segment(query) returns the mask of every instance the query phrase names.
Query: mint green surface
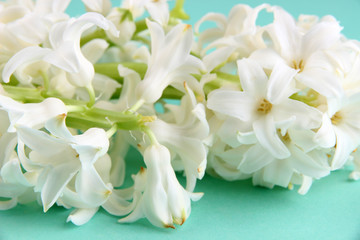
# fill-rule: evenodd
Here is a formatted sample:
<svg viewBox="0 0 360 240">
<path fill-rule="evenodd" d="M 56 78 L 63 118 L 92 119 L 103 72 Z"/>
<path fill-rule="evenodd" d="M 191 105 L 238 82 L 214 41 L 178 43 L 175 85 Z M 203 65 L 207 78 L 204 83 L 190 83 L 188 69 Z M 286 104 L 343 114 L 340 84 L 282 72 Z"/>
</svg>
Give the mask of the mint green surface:
<svg viewBox="0 0 360 240">
<path fill-rule="evenodd" d="M 205 192 L 204 197 L 198 202 L 193 203 L 191 216 L 183 225 L 175 230 L 169 229 L 161 229 L 154 227 L 144 219 L 132 224 L 117 224 L 117 217 L 111 216 L 101 209 L 92 220 L 83 226 L 79 227 L 65 221 L 71 210 L 58 207 L 51 208 L 46 214 L 42 212 L 42 208 L 36 204 L 20 206 L 8 211 L 0 212 L 0 240 L 10 240 L 35 239 L 39 240 L 76 239 L 114 239 L 118 240 L 133 239 L 260 239 L 268 240 L 297 239 L 355 240 L 360 238 L 360 182 L 348 181 L 349 170 L 341 170 L 333 173 L 329 176 L 314 183 L 309 192 L 304 196 L 297 194 L 296 189 L 292 191 L 281 188 L 275 188 L 271 190 L 252 186 L 251 181 L 228 182 L 208 176 L 198 183 L 196 191 Z M 360 31 L 359 27 L 360 19 L 360 0 L 330 1 L 321 0 L 305 1 L 282 0 L 280 1 L 267 1 L 271 4 L 280 5 L 295 16 L 302 14 L 315 14 L 321 16 L 328 14 L 334 15 L 344 27 L 344 33 L 347 37 L 360 39 Z M 233 5 L 240 2 L 232 0 L 186 0 L 186 10 L 192 17 L 191 24 L 207 12 L 213 11 L 227 13 Z M 140 156 L 134 152 L 130 152 L 127 159 L 130 172 L 135 173 L 139 168 Z M 80 1 L 73 1 L 69 13 L 75 15 L 84 11 Z M 263 2 L 256 0 L 249 0 L 241 2 L 255 6 Z"/>
</svg>

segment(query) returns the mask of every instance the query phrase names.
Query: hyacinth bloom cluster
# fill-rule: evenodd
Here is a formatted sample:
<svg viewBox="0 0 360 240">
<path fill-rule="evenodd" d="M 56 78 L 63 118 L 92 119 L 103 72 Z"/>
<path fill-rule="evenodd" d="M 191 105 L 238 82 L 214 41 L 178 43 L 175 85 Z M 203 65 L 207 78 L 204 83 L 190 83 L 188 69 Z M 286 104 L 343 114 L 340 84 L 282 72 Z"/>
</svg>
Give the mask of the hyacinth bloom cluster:
<svg viewBox="0 0 360 240">
<path fill-rule="evenodd" d="M 254 185 L 291 188 L 297 184 L 299 194 L 306 194 L 314 180 L 324 177 L 348 164 L 354 166 L 349 178 L 360 179 L 360 156 L 356 150 L 360 142 L 360 45 L 358 41 L 347 39 L 341 32 L 342 28 L 333 16 L 317 17 L 302 14 L 297 21 L 281 7 L 264 4 L 254 8 L 241 4 L 233 7 L 228 15 L 210 13 L 201 18 L 194 27 L 184 23 L 188 17 L 183 10 L 184 1 L 178 0 L 171 11 L 167 0 L 123 0 L 120 6 L 112 6 L 110 0 L 82 0 L 88 12 L 74 19 L 65 13 L 69 0 L 20 0 L 0 2 L 0 74 L 0 209 L 4 210 L 35 201 L 42 205 L 45 212 L 56 204 L 73 210 L 67 220 L 79 226 L 88 222 L 101 207 L 119 218 L 119 223 L 132 222 L 145 217 L 155 226 L 170 228 L 183 224 L 190 215 L 192 202 L 200 199 L 203 194 L 195 191 L 196 182 L 202 179 L 205 172 L 230 180 L 252 179 Z M 132 187 L 124 187 L 126 168 L 125 155 L 131 147 L 137 149 L 143 157 L 144 166 L 132 175 Z M 265 26 L 255 25 L 260 11 L 267 11 L 273 15 L 273 21 Z M 186 185 L 179 184 L 177 171 L 185 175 Z M 215 27 L 205 27 L 207 22 L 213 22 Z"/>
</svg>

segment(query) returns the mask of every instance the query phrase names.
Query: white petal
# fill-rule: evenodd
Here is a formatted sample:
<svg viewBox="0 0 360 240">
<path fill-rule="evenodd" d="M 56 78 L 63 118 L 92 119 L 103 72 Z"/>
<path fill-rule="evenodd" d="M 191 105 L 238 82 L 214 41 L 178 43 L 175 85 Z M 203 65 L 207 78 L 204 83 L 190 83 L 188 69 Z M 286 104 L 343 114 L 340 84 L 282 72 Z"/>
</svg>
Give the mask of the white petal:
<svg viewBox="0 0 360 240">
<path fill-rule="evenodd" d="M 71 222 L 70 221 L 74 224 L 79 226 L 84 224 L 88 222 L 95 214 L 98 210 L 98 208 L 83 208 L 81 209 L 76 209 L 70 213 L 70 214 L 67 219 L 67 222 Z"/>
<path fill-rule="evenodd" d="M 328 21 L 324 21 L 319 23 L 318 23 L 309 30 L 304 36 L 302 40 L 302 47 L 303 55 L 305 59 L 315 52 L 319 50 L 326 49 L 332 46 L 335 42 L 340 40 L 341 35 L 340 33 L 342 29 L 338 22 L 332 21 L 334 22 Z"/>
<path fill-rule="evenodd" d="M 331 169 L 336 170 L 342 168 L 348 159 L 349 159 L 351 152 L 355 149 L 358 144 L 353 142 L 353 140 L 346 132 L 341 129 L 335 126 L 334 131 L 335 129 L 336 139 L 336 145 L 334 157 L 332 160 L 331 165 Z"/>
<path fill-rule="evenodd" d="M 202 192 L 198 193 L 189 193 L 189 195 L 192 201 L 198 201 L 203 197 L 204 193 L 200 193 Z"/>
<path fill-rule="evenodd" d="M 220 65 L 226 62 L 235 49 L 232 47 L 222 47 L 224 48 L 220 48 L 206 55 L 203 59 L 203 61 L 207 71 L 210 72 Z"/>
<path fill-rule="evenodd" d="M 283 99 L 282 102 L 275 106 L 273 106 L 272 113 L 274 117 L 276 122 L 291 118 L 295 116 L 296 117 L 295 122 L 296 126 L 301 128 L 308 129 L 314 129 L 319 127 L 321 123 L 321 119 L 322 117 L 321 112 L 317 109 L 313 107 L 309 106 L 304 103 L 300 101 L 289 99 Z"/>
<path fill-rule="evenodd" d="M 10 200 L 4 201 L 0 201 L 0 210 L 7 210 L 13 208 L 17 205 L 17 198 L 13 198 Z"/>
<path fill-rule="evenodd" d="M 172 225 L 173 220 L 170 212 L 168 208 L 168 200 L 167 195 L 163 187 L 160 182 L 160 179 L 156 179 L 156 175 L 151 177 L 154 178 L 154 182 L 150 183 L 151 187 L 144 192 L 143 197 L 143 202 L 142 200 L 144 214 L 149 221 L 154 225 L 159 227 L 163 227 Z M 137 210 L 135 209 L 132 215 Z"/>
<path fill-rule="evenodd" d="M 118 220 L 118 222 L 123 223 L 129 223 L 137 221 L 137 220 L 145 217 L 144 212 L 143 214 L 142 201 L 142 197 L 140 200 L 136 201 L 137 205 L 135 206 L 133 211 L 127 216 Z M 160 227 L 162 227 L 161 225 Z"/>
<path fill-rule="evenodd" d="M 107 200 L 102 206 L 106 211 L 113 215 L 118 216 L 124 216 L 128 214 L 133 211 L 138 203 L 139 199 L 139 194 L 134 194 L 134 196 L 131 203 L 130 203 L 120 196 L 119 196 L 115 193 L 116 189 L 109 197 Z"/>
<path fill-rule="evenodd" d="M 107 137 L 106 133 L 103 129 L 97 128 L 91 128 L 87 130 L 87 131 L 80 135 L 74 136 L 75 142 L 72 146 L 79 154 L 80 160 L 83 163 L 94 163 L 97 159 L 99 157 L 103 155 L 108 151 L 109 145 L 109 141 Z"/>
<path fill-rule="evenodd" d="M 290 128 L 292 129 L 288 129 L 288 133 L 290 136 L 292 144 L 293 143 L 301 149 L 306 153 L 311 151 L 317 148 L 319 146 L 318 145 L 314 140 L 315 134 L 316 133 L 311 130 L 299 129 Z"/>
<path fill-rule="evenodd" d="M 113 23 L 109 21 L 103 16 L 97 13 L 91 12 L 84 14 L 74 21 L 71 25 L 71 27 L 67 28 L 64 34 L 64 40 L 80 40 L 80 37 L 82 33 L 94 25 L 95 25 L 107 31 L 110 31 L 114 36 L 119 35 L 118 30 L 117 32 L 116 28 Z"/>
<path fill-rule="evenodd" d="M 257 144 L 253 146 L 245 153 L 243 158 L 238 168 L 241 172 L 248 173 L 253 173 L 259 170 L 270 163 L 275 160 L 263 147 L 258 144 Z"/>
<path fill-rule="evenodd" d="M 254 114 L 255 105 L 254 100 L 247 94 L 243 92 L 238 91 L 224 90 L 218 89 L 220 90 L 215 90 L 211 92 L 208 96 L 207 107 L 212 110 L 229 116 L 237 118 L 243 121 L 249 121 Z"/>
<path fill-rule="evenodd" d="M 238 72 L 240 79 L 241 85 L 244 91 L 253 96 L 259 96 L 264 97 L 266 93 L 266 88 L 268 81 L 268 79 L 264 71 L 260 65 L 258 63 L 251 59 L 243 59 L 237 61 L 238 71 Z"/>
<path fill-rule="evenodd" d="M 225 29 L 227 24 L 227 17 L 222 14 L 210 12 L 210 13 L 205 14 L 194 26 L 195 32 L 198 33 L 200 32 L 200 25 L 207 21 L 211 21 L 215 23 L 216 23 L 217 27 L 218 27 L 221 29 Z"/>
<path fill-rule="evenodd" d="M 254 173 L 252 178 L 252 182 L 254 186 L 258 186 L 257 185 L 269 188 L 273 188 L 275 184 L 267 182 L 264 179 L 263 174 L 264 176 L 264 171 L 262 170 L 259 171 L 258 171 Z"/>
<path fill-rule="evenodd" d="M 301 150 L 296 147 L 292 146 L 290 148 L 289 146 L 292 155 L 291 156 L 291 161 L 290 163 L 294 170 L 295 170 L 301 174 L 318 179 L 327 175 L 330 174 L 330 167 L 328 166 L 323 166 L 309 155 L 305 153 Z"/>
<path fill-rule="evenodd" d="M 257 142 L 257 141 L 256 137 L 252 129 L 251 123 L 246 123 L 240 120 L 233 118 L 227 118 L 222 125 L 217 131 L 217 135 L 221 138 L 222 141 L 234 148 L 239 146 L 242 144 L 253 144 Z"/>
<path fill-rule="evenodd" d="M 334 129 L 331 123 L 331 121 L 327 114 L 323 114 L 322 120 L 322 124 L 320 128 L 317 132 L 314 138 L 314 141 L 318 143 L 321 146 L 325 148 L 329 148 L 334 146 L 336 142 L 336 137 Z"/>
<path fill-rule="evenodd" d="M 15 126 L 25 126 L 35 128 L 40 128 L 44 126 L 45 122 L 51 118 L 61 114 L 66 114 L 67 110 L 65 104 L 61 100 L 54 98 L 48 98 L 40 103 L 36 103 L 22 104 L 15 101 L 10 98 L 0 95 L 0 106 L 8 111 L 9 117 L 11 123 L 8 130 L 10 132 L 15 132 Z"/>
<path fill-rule="evenodd" d="M 45 123 L 45 127 L 50 133 L 58 138 L 63 139 L 69 141 L 73 141 L 73 136 L 70 132 L 68 128 L 67 129 L 65 121 L 66 117 L 66 114 L 61 114 L 49 120 Z"/>
<path fill-rule="evenodd" d="M 20 40 L 20 44 L 27 46 L 34 46 L 43 43 L 46 39 L 48 32 L 48 26 L 44 20 L 38 15 L 34 12 L 28 14 L 11 22 L 7 24 L 7 30 L 9 31 L 8 35 L 13 34 L 16 38 Z"/>
<path fill-rule="evenodd" d="M 274 7 L 274 23 L 268 27 L 268 32 L 273 42 L 275 47 L 287 61 L 290 61 L 297 57 L 297 51 L 300 51 L 301 41 L 300 43 L 301 37 L 300 32 L 297 26 L 293 17 L 288 13 L 284 10 L 279 7 Z"/>
<path fill-rule="evenodd" d="M 101 178 L 94 167 L 91 165 L 85 165 L 83 164 L 76 178 L 75 186 L 76 190 L 79 194 L 82 200 L 88 204 L 94 206 L 98 206 L 104 203 L 111 193 L 112 189 L 111 186 L 106 185 Z"/>
<path fill-rule="evenodd" d="M 149 21 L 151 20 L 146 19 L 146 23 L 150 33 L 151 39 L 151 52 L 153 53 L 157 53 L 161 52 L 162 44 L 165 40 L 165 35 L 164 31 L 161 26 L 155 22 Z"/>
<path fill-rule="evenodd" d="M 274 68 L 271 73 L 268 84 L 267 96 L 266 99 L 267 99 L 273 104 L 277 104 L 287 98 L 296 91 L 293 90 L 295 89 L 291 89 L 290 84 L 294 81 L 294 77 L 297 73 L 297 71 L 292 68 L 288 67 L 285 63 L 281 62 L 279 62 L 275 64 Z"/>
<path fill-rule="evenodd" d="M 87 11 L 91 11 L 100 13 L 104 15 L 107 15 L 109 12 L 111 8 L 111 1 L 109 0 L 83 0 L 81 1 L 85 4 Z"/>
<path fill-rule="evenodd" d="M 119 132 L 118 131 L 115 137 L 115 141 L 113 143 L 114 148 L 110 148 L 109 154 L 111 157 L 111 162 L 112 160 L 111 167 L 110 178 L 112 183 L 114 187 L 118 187 L 122 185 L 125 178 L 125 167 L 126 169 L 125 157 L 128 151 L 130 146 L 125 140 L 124 135 Z"/>
<path fill-rule="evenodd" d="M 16 71 L 16 69 L 25 64 L 29 64 L 38 61 L 42 60 L 51 50 L 49 49 L 43 48 L 36 46 L 32 46 L 34 47 L 29 47 L 22 50 L 16 53 L 6 64 L 2 72 L 2 78 L 5 83 L 9 83 L 11 75 Z"/>
<path fill-rule="evenodd" d="M 122 86 L 117 81 L 104 75 L 95 73 L 95 75 L 92 84 L 94 88 L 96 95 L 97 101 L 103 100 L 108 101 L 116 91 L 116 90 L 120 88 Z"/>
<path fill-rule="evenodd" d="M 64 12 L 68 6 L 70 2 L 70 0 L 39 0 L 36 2 L 35 11 L 35 12 L 40 13 L 47 14 L 49 13 Z"/>
<path fill-rule="evenodd" d="M 264 173 L 263 177 L 264 181 L 277 185 L 284 187 L 288 187 L 289 184 L 292 176 L 293 175 L 293 171 L 286 160 L 277 160 L 267 165 L 264 169 Z"/>
<path fill-rule="evenodd" d="M 55 167 L 49 171 L 45 182 L 41 190 L 41 197 L 45 213 L 49 208 L 55 203 L 58 198 L 62 193 L 62 191 L 78 170 L 79 166 L 77 163 L 68 162 L 68 163 L 63 164 Z"/>
<path fill-rule="evenodd" d="M 146 8 L 150 15 L 154 20 L 162 25 L 166 26 L 169 20 L 169 7 L 167 1 L 148 1 L 146 5 L 145 3 L 145 8 Z"/>
<path fill-rule="evenodd" d="M 182 162 L 185 169 L 185 174 L 187 178 L 187 185 L 186 189 L 189 191 L 193 190 L 195 186 L 196 178 L 201 179 L 204 174 L 206 166 L 206 149 L 204 145 L 201 140 L 196 138 L 192 138 L 186 128 L 179 128 L 178 126 L 171 124 L 158 120 L 148 125 L 157 137 L 158 141 L 166 146 L 180 156 Z"/>
<path fill-rule="evenodd" d="M 81 49 L 82 52 L 86 59 L 87 59 L 93 64 L 95 64 L 102 56 L 109 45 L 104 39 L 93 39 L 85 44 Z"/>
<path fill-rule="evenodd" d="M 21 186 L 23 185 L 8 183 L 3 183 L 1 180 L 0 183 L 0 197 L 3 198 L 17 198 L 17 197 L 22 195 L 27 189 L 27 187 Z"/>
<path fill-rule="evenodd" d="M 308 191 L 310 188 L 312 184 L 312 179 L 311 177 L 303 176 L 303 181 L 300 188 L 299 187 L 298 193 L 302 195 L 305 195 Z"/>
<path fill-rule="evenodd" d="M 155 30 L 157 31 L 150 36 L 159 35 L 156 39 L 152 38 L 152 42 L 159 38 L 164 40 L 156 44 L 155 48 L 152 50 L 151 57 L 147 71 L 143 81 L 141 81 L 137 87 L 137 95 L 139 99 L 143 99 L 147 102 L 154 102 L 160 98 L 163 91 L 171 82 L 173 80 L 168 75 L 184 64 L 189 55 L 193 39 L 191 28 L 187 25 L 179 24 L 175 27 L 163 38 L 164 33 L 163 33 L 162 29 L 158 29 L 160 26 L 155 27 L 155 23 L 148 22 L 148 26 L 151 26 L 150 31 Z"/>
<path fill-rule="evenodd" d="M 0 166 L 1 166 L 7 162 L 11 157 L 17 144 L 17 140 L 16 135 L 15 133 L 4 133 L 0 138 Z M 1 131 L 0 133 L 1 135 Z"/>
<path fill-rule="evenodd" d="M 227 166 L 221 159 L 215 156 L 213 158 L 209 153 L 208 162 L 208 171 L 213 169 L 216 173 L 217 174 L 226 180 L 231 181 L 250 178 L 250 176 L 251 175 L 242 173 L 241 171 L 236 168 L 232 168 Z"/>
<path fill-rule="evenodd" d="M 256 21 L 258 16 L 258 13 L 265 8 L 266 8 L 270 5 L 266 4 L 262 4 L 254 8 L 251 8 L 250 6 L 243 4 L 239 4 L 234 6 L 231 10 L 229 14 L 228 21 L 228 25 L 226 31 L 226 35 L 236 35 L 240 34 L 247 35 L 254 35 L 258 29 L 256 25 Z"/>
<path fill-rule="evenodd" d="M 249 58 L 256 61 L 257 62 L 265 69 L 273 69 L 276 64 L 279 63 L 286 63 L 284 59 L 273 49 L 269 48 L 263 48 L 265 49 L 260 49 L 255 51 L 251 54 Z"/>
<path fill-rule="evenodd" d="M 297 74 L 296 79 L 297 80 L 308 87 L 309 87 L 320 93 L 322 95 L 328 97 L 338 97 L 342 95 L 342 91 L 343 91 L 340 85 L 340 81 L 337 76 L 333 73 L 319 68 L 313 68 L 307 67 L 301 73 Z"/>
<path fill-rule="evenodd" d="M 34 171 L 42 169 L 42 167 L 38 166 L 39 165 L 35 163 L 35 164 L 31 161 L 29 159 L 26 155 L 25 152 L 25 146 L 21 139 L 18 139 L 18 143 L 17 150 L 18 156 L 21 164 L 27 172 L 28 171 Z"/>
<path fill-rule="evenodd" d="M 167 225 L 172 225 L 173 220 L 169 208 L 168 204 L 169 204 L 167 193 L 163 184 L 166 184 L 168 177 L 176 177 L 173 169 L 170 164 L 170 159 L 171 159 L 169 150 L 165 146 L 161 145 L 151 145 L 145 149 L 144 154 L 144 160 L 146 164 L 147 168 L 147 187 L 144 192 L 142 201 L 144 214 L 152 224 L 156 226 L 163 227 Z M 175 186 L 167 186 L 166 189 L 167 189 Z"/>
<path fill-rule="evenodd" d="M 5 164 L 4 164 L 1 169 L 1 176 L 4 182 L 18 184 L 20 184 L 24 186 L 28 186 L 28 187 L 32 186 L 28 181 L 22 172 L 20 164 L 18 160 L 19 159 L 14 158 Z"/>
<path fill-rule="evenodd" d="M 37 130 L 25 127 L 18 127 L 17 129 L 19 138 L 30 148 L 35 151 L 39 152 L 45 155 L 53 155 L 59 153 L 61 153 L 67 146 L 62 140 L 55 138 L 54 138 L 50 136 L 44 132 Z"/>
<path fill-rule="evenodd" d="M 290 152 L 281 140 L 277 134 L 277 130 L 276 130 L 274 121 L 272 117 L 272 116 L 267 115 L 264 117 L 262 117 L 257 120 L 253 122 L 253 126 L 254 132 L 260 144 L 271 153 L 271 155 L 275 157 L 276 158 L 281 159 L 286 158 L 290 156 Z"/>
</svg>

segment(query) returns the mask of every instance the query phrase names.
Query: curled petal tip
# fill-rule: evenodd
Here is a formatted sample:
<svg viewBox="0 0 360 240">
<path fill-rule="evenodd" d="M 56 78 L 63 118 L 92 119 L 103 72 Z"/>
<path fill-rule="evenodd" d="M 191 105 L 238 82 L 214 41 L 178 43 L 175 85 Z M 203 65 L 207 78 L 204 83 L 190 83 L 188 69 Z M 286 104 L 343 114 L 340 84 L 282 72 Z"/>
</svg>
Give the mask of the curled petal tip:
<svg viewBox="0 0 360 240">
<path fill-rule="evenodd" d="M 183 225 L 186 220 L 186 218 L 182 218 L 180 225 Z"/>
<path fill-rule="evenodd" d="M 43 207 L 44 214 L 45 213 L 49 210 L 49 206 L 45 205 Z"/>
<path fill-rule="evenodd" d="M 181 218 L 175 218 L 174 217 L 173 222 L 178 225 L 183 225 L 184 221 L 185 223 L 186 218 L 184 216 Z"/>
<path fill-rule="evenodd" d="M 193 27 L 189 24 L 186 24 L 184 28 L 184 32 L 192 28 Z"/>
<path fill-rule="evenodd" d="M 59 114 L 58 117 L 60 119 L 65 119 L 67 115 L 66 113 L 61 113 L 63 114 Z"/>
<path fill-rule="evenodd" d="M 175 229 L 175 226 L 172 224 L 165 224 L 164 227 L 166 228 L 170 228 Z"/>
</svg>

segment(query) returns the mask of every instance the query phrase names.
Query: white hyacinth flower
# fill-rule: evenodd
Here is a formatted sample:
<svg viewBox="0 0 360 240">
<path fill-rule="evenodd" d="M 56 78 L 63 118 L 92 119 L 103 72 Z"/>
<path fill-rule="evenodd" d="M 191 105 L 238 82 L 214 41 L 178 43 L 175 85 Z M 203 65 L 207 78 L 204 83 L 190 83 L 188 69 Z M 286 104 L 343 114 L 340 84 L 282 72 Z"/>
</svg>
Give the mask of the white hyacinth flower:
<svg viewBox="0 0 360 240">
<path fill-rule="evenodd" d="M 3 197 L 12 198 L 5 203 L 1 202 L 1 208 L 7 208 L 14 207 L 19 202 L 24 202 L 29 201 L 29 197 L 33 200 L 34 196 L 31 194 L 34 183 L 33 182 L 37 177 L 37 173 L 33 172 L 22 172 L 21 167 L 25 168 L 25 170 L 32 170 L 33 166 L 27 161 L 23 162 L 19 160 L 15 152 L 15 148 L 18 143 L 17 134 L 17 127 L 22 126 L 37 129 L 42 128 L 48 120 L 60 114 L 67 114 L 67 109 L 63 102 L 58 99 L 52 98 L 48 98 L 40 103 L 34 103 L 24 104 L 17 102 L 10 98 L 2 95 L 0 95 L 0 165 L 0 196 Z"/>
<path fill-rule="evenodd" d="M 39 172 L 40 176 L 35 185 L 35 191 L 41 192 L 41 197 L 45 213 L 58 199 L 67 185 L 75 176 L 75 190 L 79 195 L 82 201 L 90 206 L 97 207 L 104 203 L 112 191 L 112 186 L 103 182 L 94 165 L 98 159 L 106 154 L 109 146 L 109 142 L 104 129 L 92 128 L 80 135 L 73 136 L 68 130 L 65 125 L 65 114 L 56 117 L 48 121 L 45 127 L 52 134 L 30 128 L 18 126 L 17 130 L 20 138 L 18 150 L 21 161 L 27 162 L 33 165 L 33 169 Z M 26 156 L 24 150 L 25 145 L 32 150 L 28 157 Z"/>
<path fill-rule="evenodd" d="M 68 15 L 64 13 L 71 0 L 40 0 L 38 1 L 27 1 L 27 3 L 22 1 L 0 2 L 0 31 L 6 34 L 2 40 L 0 40 L 2 47 L 7 48 L 7 50 L 14 50 L 22 47 L 41 44 L 44 43 L 48 35 L 50 28 L 54 23 L 68 19 Z M 12 37 L 13 42 L 7 40 Z M 15 44 L 20 44 L 16 47 L 12 48 Z"/>
<path fill-rule="evenodd" d="M 259 12 L 270 7 L 266 3 L 251 9 L 250 5 L 238 4 L 231 9 L 228 17 L 222 14 L 216 13 L 209 13 L 202 17 L 195 25 L 195 32 L 199 34 L 198 40 L 196 44 L 197 49 L 196 50 L 201 56 L 205 55 L 205 58 L 209 58 L 211 64 L 220 60 L 225 61 L 229 58 L 238 58 L 247 57 L 255 50 L 266 47 L 265 42 L 262 36 L 265 29 L 256 25 L 256 22 Z M 200 28 L 203 23 L 209 21 L 214 22 L 217 26 L 200 32 Z M 209 50 L 215 48 L 217 49 L 213 52 L 207 53 Z M 216 57 L 216 55 L 224 56 L 222 57 Z"/>
<path fill-rule="evenodd" d="M 4 82 L 9 82 L 10 76 L 22 65 L 36 62 L 41 60 L 50 63 L 59 68 L 67 72 L 67 77 L 69 82 L 78 87 L 90 87 L 95 74 L 93 65 L 83 54 L 80 47 L 80 39 L 83 32 L 95 25 L 111 32 L 116 36 L 118 33 L 114 25 L 100 14 L 91 12 L 93 13 L 87 13 L 76 19 L 75 18 L 55 24 L 51 29 L 49 37 L 51 48 L 43 48 L 36 46 L 26 48 L 14 55 L 5 66 L 2 76 Z"/>
<path fill-rule="evenodd" d="M 112 5 L 110 0 L 82 0 L 82 1 L 85 5 L 87 11 L 90 12 L 96 12 L 101 14 L 105 16 L 110 12 Z"/>
<path fill-rule="evenodd" d="M 134 18 L 141 17 L 139 16 L 143 15 L 145 9 L 147 10 L 152 19 L 158 23 L 163 26 L 167 26 L 169 19 L 169 6 L 167 2 L 169 0 L 155 0 L 157 1 L 149 0 L 124 0 L 122 3 L 122 8 L 128 9 L 132 14 Z"/>
<path fill-rule="evenodd" d="M 0 62 L 0 72 L 2 72 L 3 67 L 10 58 L 19 51 L 27 47 L 34 46 L 45 43 L 48 37 L 49 32 L 52 25 L 60 21 L 66 20 L 70 17 L 64 12 L 71 0 L 41 0 L 39 1 L 5 1 L 0 2 L 0 35 L 2 36 L 0 40 L 0 51 L 1 55 Z"/>
<path fill-rule="evenodd" d="M 195 189 L 196 179 L 200 179 L 204 176 L 206 165 L 206 160 L 207 150 L 204 143 L 204 139 L 209 135 L 209 126 L 206 119 L 205 106 L 201 103 L 197 103 L 195 96 L 191 89 L 185 84 L 186 95 L 182 98 L 180 106 L 172 105 L 168 104 L 164 106 L 170 110 L 170 111 L 164 120 L 158 119 L 148 124 L 149 127 L 155 135 L 158 141 L 169 149 L 175 156 L 172 163 L 176 170 L 184 170 L 187 179 L 186 190 L 191 192 Z"/>
<path fill-rule="evenodd" d="M 355 94 L 348 97 L 344 96 L 340 99 L 328 99 L 328 110 L 323 115 L 322 124 L 315 137 L 315 138 L 319 145 L 325 148 L 335 147 L 335 152 L 331 164 L 332 169 L 335 170 L 343 167 L 346 162 L 349 158 L 351 153 L 355 150 L 360 143 L 360 129 L 359 125 L 360 117 L 360 112 L 359 108 L 360 100 L 360 94 Z"/>
<path fill-rule="evenodd" d="M 35 103 L 23 104 L 16 101 L 8 97 L 0 95 L 0 109 L 4 110 L 8 113 L 10 121 L 8 132 L 16 132 L 15 126 L 25 126 L 31 128 L 39 128 L 43 127 L 46 121 L 58 115 L 64 114 L 68 113 L 65 104 L 60 100 L 56 98 L 46 98 L 43 102 L 39 103 Z"/>
<path fill-rule="evenodd" d="M 300 193 L 305 194 L 310 187 L 312 181 L 308 181 L 309 179 L 319 179 L 329 174 L 330 172 L 330 167 L 328 163 L 328 159 L 326 152 L 316 149 L 318 146 L 313 139 L 315 135 L 314 131 L 304 129 L 298 130 L 291 128 L 283 135 L 278 133 L 281 140 L 289 151 L 291 156 L 283 159 L 278 159 L 272 155 L 269 151 L 259 144 L 252 145 L 244 154 L 237 168 L 242 172 L 246 174 L 253 174 L 253 181 L 254 185 L 259 185 L 266 186 L 271 188 L 275 185 L 286 187 L 294 183 L 298 184 L 298 182 L 293 182 L 293 179 L 297 177 L 302 179 L 302 188 L 300 188 Z"/>
<path fill-rule="evenodd" d="M 146 185 L 142 187 L 143 191 L 142 196 L 138 200 L 132 212 L 126 217 L 118 221 L 123 222 L 132 222 L 144 217 L 145 217 L 154 225 L 159 227 L 174 228 L 174 224 L 183 224 L 190 214 L 191 210 L 190 200 L 194 194 L 187 192 L 179 183 L 170 162 L 170 153 L 168 149 L 162 145 L 158 144 L 154 144 L 146 148 L 144 154 L 144 160 L 147 167 L 145 181 L 141 181 Z M 198 194 L 197 199 L 202 195 Z M 144 174 L 144 172 L 140 172 L 139 174 Z M 139 186 L 138 189 L 142 189 Z"/>
<path fill-rule="evenodd" d="M 277 129 L 281 129 L 283 133 L 289 124 L 289 122 L 293 122 L 298 128 L 312 129 L 320 126 L 321 119 L 321 115 L 320 111 L 301 102 L 289 98 L 294 92 L 292 84 L 297 71 L 280 62 L 274 67 L 269 78 L 258 63 L 249 59 L 238 60 L 238 73 L 243 91 L 227 90 L 219 89 L 210 93 L 208 97 L 207 107 L 216 112 L 226 116 L 238 119 L 245 123 L 248 128 L 246 132 L 254 132 L 257 141 L 275 157 L 281 159 L 289 157 L 290 153 L 276 133 Z"/>
<path fill-rule="evenodd" d="M 335 73 L 335 68 L 324 51 L 336 44 L 340 42 L 342 28 L 336 20 L 332 17 L 325 17 L 320 21 L 313 25 L 306 31 L 301 27 L 297 26 L 296 22 L 291 15 L 279 7 L 273 7 L 274 17 L 274 22 L 268 26 L 266 31 L 269 35 L 272 43 L 270 47 L 255 51 L 250 57 L 259 62 L 265 69 L 272 69 L 277 62 L 281 61 L 294 69 L 299 70 L 295 77 L 296 80 L 306 86 L 313 89 L 324 96 L 329 97 L 339 97 L 342 93 L 342 89 L 338 78 Z"/>
<path fill-rule="evenodd" d="M 175 81 L 181 79 L 179 76 L 183 76 L 191 73 L 195 73 L 194 68 L 201 67 L 200 60 L 190 55 L 190 53 L 193 37 L 190 25 L 179 24 L 173 28 L 170 32 L 165 35 L 164 31 L 160 25 L 154 22 L 147 20 L 147 24 L 151 35 L 151 56 L 148 64 L 148 68 L 144 78 L 138 85 L 136 93 L 139 100 L 149 103 L 154 103 L 160 98 L 164 89 Z M 180 84 L 183 85 L 183 79 Z"/>
</svg>

